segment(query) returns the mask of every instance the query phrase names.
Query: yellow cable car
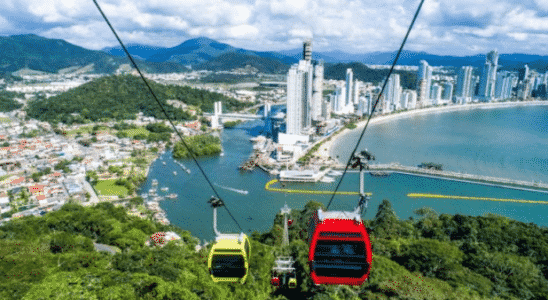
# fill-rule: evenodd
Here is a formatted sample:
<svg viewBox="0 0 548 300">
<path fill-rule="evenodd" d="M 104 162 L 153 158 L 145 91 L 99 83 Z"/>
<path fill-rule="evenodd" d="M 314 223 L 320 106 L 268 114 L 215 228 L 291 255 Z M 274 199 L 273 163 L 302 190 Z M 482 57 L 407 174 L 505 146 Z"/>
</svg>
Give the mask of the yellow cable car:
<svg viewBox="0 0 548 300">
<path fill-rule="evenodd" d="M 222 234 L 217 236 L 215 244 L 212 247 L 208 259 L 208 266 L 213 282 L 234 282 L 245 283 L 248 274 L 249 266 L 250 244 L 247 235 L 243 233 L 238 234 Z"/>
<path fill-rule="evenodd" d="M 223 200 L 213 197 L 208 201 L 213 208 L 213 228 L 216 235 L 216 240 L 210 251 L 208 258 L 208 266 L 211 277 L 214 282 L 234 282 L 245 283 L 249 270 L 250 244 L 248 237 L 243 232 L 239 234 L 221 234 L 217 229 L 217 207 L 224 206 Z"/>
</svg>

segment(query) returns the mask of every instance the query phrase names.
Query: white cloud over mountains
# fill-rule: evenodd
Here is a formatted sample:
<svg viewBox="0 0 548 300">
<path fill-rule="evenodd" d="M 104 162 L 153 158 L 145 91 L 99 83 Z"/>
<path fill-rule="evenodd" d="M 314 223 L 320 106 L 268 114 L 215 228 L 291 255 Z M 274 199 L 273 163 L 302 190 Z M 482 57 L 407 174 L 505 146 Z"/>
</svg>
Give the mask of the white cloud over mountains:
<svg viewBox="0 0 548 300">
<path fill-rule="evenodd" d="M 420 0 L 387 0 L 383 1 L 361 0 L 156 0 L 139 1 L 118 0 L 97 0 L 125 43 L 136 43 L 167 47 L 174 46 L 189 38 L 204 36 L 239 47 L 262 51 L 300 48 L 303 39 L 313 37 L 315 50 L 327 51 L 340 50 L 353 53 L 396 50 L 401 42 Z M 507 0 L 426 0 L 405 49 L 439 54 L 464 55 L 486 52 L 496 47 L 502 54 L 516 52 L 545 54 L 548 50 L 548 0 L 511 1 Z M 56 0 L 5 0 L 0 9 L 0 35 L 32 33 L 51 38 L 59 38 L 87 48 L 96 49 L 116 45 L 116 40 L 99 14 L 92 1 Z"/>
</svg>

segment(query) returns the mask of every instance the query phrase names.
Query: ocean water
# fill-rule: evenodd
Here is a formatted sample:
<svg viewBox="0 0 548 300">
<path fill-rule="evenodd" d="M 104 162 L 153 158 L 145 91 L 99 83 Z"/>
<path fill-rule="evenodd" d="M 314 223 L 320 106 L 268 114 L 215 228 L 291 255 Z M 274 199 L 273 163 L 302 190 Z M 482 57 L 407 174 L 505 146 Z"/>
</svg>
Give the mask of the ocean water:
<svg viewBox="0 0 548 300">
<path fill-rule="evenodd" d="M 425 161 L 440 163 L 448 170 L 473 174 L 507 178 L 529 181 L 537 181 L 548 182 L 548 106 L 521 107 L 492 109 L 479 109 L 418 116 L 369 126 L 358 149 L 366 148 L 375 155 L 377 163 L 398 162 L 403 165 L 416 166 Z M 340 161 L 346 162 L 352 149 L 343 145 L 355 144 L 361 131 L 355 130 L 340 138 L 333 148 L 333 156 L 338 156 Z"/>
<path fill-rule="evenodd" d="M 367 148 L 375 154 L 378 162 L 384 163 L 397 161 L 404 165 L 417 165 L 424 161 L 432 161 L 444 164 L 445 169 L 487 175 L 519 179 L 548 181 L 547 157 L 542 151 L 548 147 L 548 125 L 546 121 L 548 109 L 544 107 L 521 107 L 501 109 L 455 112 L 414 117 L 371 126 L 365 134 Z M 235 129 L 224 130 L 221 135 L 225 156 L 199 158 L 200 165 L 240 226 L 235 223 L 224 209 L 219 209 L 218 230 L 227 233 L 243 231 L 249 233 L 256 230 L 262 232 L 270 230 L 275 215 L 286 202 L 293 209 L 302 209 L 308 201 L 313 200 L 328 204 L 331 195 L 290 194 L 265 191 L 265 183 L 274 178 L 257 168 L 254 172 L 241 173 L 237 168 L 251 153 L 252 145 L 248 138 L 258 135 L 262 130 L 262 120 L 242 124 Z M 422 207 L 431 207 L 438 213 L 477 215 L 495 213 L 525 222 L 531 222 L 543 226 L 548 226 L 548 205 L 469 200 L 433 199 L 419 199 L 407 197 L 407 193 L 427 193 L 447 195 L 548 201 L 548 194 L 453 181 L 400 174 L 393 174 L 388 177 L 374 177 L 365 174 L 365 189 L 373 194 L 367 212 L 362 216 L 366 219 L 373 219 L 379 205 L 384 198 L 390 200 L 399 218 L 406 219 L 414 215 L 413 211 Z M 192 171 L 188 175 L 171 159 L 171 153 L 167 152 L 162 157 L 166 165 L 159 159 L 152 164 L 148 179 L 140 191 L 147 191 L 151 186 L 152 179 L 158 179 L 160 187 L 169 186 L 169 193 L 179 194 L 178 200 L 164 200 L 160 205 L 165 211 L 170 222 L 192 233 L 201 239 L 212 240 L 214 236 L 212 225 L 212 210 L 206 203 L 214 193 L 192 160 L 181 161 Z M 338 182 L 330 183 L 286 183 L 284 188 L 308 190 L 333 190 Z M 336 195 L 332 203 L 331 210 L 352 210 L 357 204 L 357 196 L 344 196 Z M 357 140 L 357 132 L 344 136 L 333 149 L 342 158 L 348 156 L 350 151 L 341 146 Z M 358 173 L 348 173 L 341 184 L 340 191 L 358 191 Z M 224 187 L 249 191 L 246 195 L 229 190 Z"/>
</svg>

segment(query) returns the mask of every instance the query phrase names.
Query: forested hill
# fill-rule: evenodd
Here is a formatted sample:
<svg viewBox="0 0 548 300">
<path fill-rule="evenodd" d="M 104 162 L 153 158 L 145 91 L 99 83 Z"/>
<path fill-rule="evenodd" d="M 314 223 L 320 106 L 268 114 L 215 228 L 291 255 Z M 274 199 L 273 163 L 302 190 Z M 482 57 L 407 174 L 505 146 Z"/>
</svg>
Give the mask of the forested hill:
<svg viewBox="0 0 548 300">
<path fill-rule="evenodd" d="M 309 270 L 307 262 L 306 223 L 313 211 L 323 204 L 309 202 L 302 211 L 292 210 L 289 249 L 296 260 L 298 286 L 295 290 L 274 292 L 270 285 L 270 271 L 280 247 L 283 227 L 281 214 L 276 216 L 271 231 L 263 234 L 257 232 L 251 233 L 250 275 L 245 285 L 213 283 L 208 273 L 207 262 L 208 247 L 198 252 L 194 251 L 198 240 L 189 233 L 171 225 L 167 226 L 152 222 L 150 214 L 146 219 L 127 215 L 125 208 L 103 203 L 87 208 L 77 204 L 66 204 L 58 211 L 39 217 L 32 216 L 14 220 L 0 227 L 0 299 L 269 299 L 547 299 L 548 229 L 492 215 L 477 217 L 457 215 L 438 215 L 430 209 L 421 209 L 415 212 L 420 216 L 417 220 L 398 220 L 388 200 L 382 200 L 374 219 L 367 221 L 373 247 L 373 263 L 370 278 L 361 286 L 314 286 L 308 276 Z M 182 241 L 173 241 L 162 247 L 144 245 L 155 232 L 174 231 L 182 237 Z M 114 246 L 118 253 L 95 252 L 93 242 Z M 130 201 L 131 206 L 142 206 L 142 199 L 136 198 Z"/>
<path fill-rule="evenodd" d="M 137 113 L 142 112 L 147 116 L 152 116 L 159 119 L 166 119 L 165 115 L 144 84 L 141 78 L 129 75 L 103 77 L 48 99 L 38 99 L 29 103 L 26 109 L 29 117 L 53 123 L 63 122 L 68 124 L 77 123 L 83 123 L 87 120 L 96 121 L 107 119 L 123 120 L 128 119 L 135 119 Z M 178 100 L 207 112 L 213 111 L 213 103 L 217 101 L 223 102 L 223 108 L 229 111 L 239 109 L 249 105 L 223 95 L 189 87 L 170 85 L 163 85 L 147 80 L 154 92 L 172 118 L 176 120 L 187 120 L 195 118 L 185 111 L 167 104 L 167 100 Z"/>
<path fill-rule="evenodd" d="M 351 63 L 347 63 L 325 64 L 324 78 L 328 79 L 341 80 L 346 80 L 346 69 L 351 68 L 353 72 L 353 78 L 366 82 L 371 82 L 376 85 L 381 84 L 388 74 L 390 70 L 386 69 L 372 69 L 361 63 L 355 62 Z M 394 71 L 395 74 L 400 74 L 400 83 L 404 89 L 416 89 L 416 72 L 404 71 Z"/>
<path fill-rule="evenodd" d="M 0 73 L 13 72 L 25 68 L 51 73 L 55 73 L 60 70 L 71 67 L 84 67 L 88 65 L 93 65 L 93 72 L 100 73 L 113 73 L 120 65 L 129 63 L 128 59 L 124 57 L 117 57 L 103 52 L 86 49 L 72 44 L 60 39 L 50 39 L 31 34 L 0 37 Z M 180 72 L 187 71 L 185 67 L 179 64 L 170 62 L 158 62 L 138 61 L 138 65 L 145 71 L 162 73 L 169 72 Z"/>
</svg>

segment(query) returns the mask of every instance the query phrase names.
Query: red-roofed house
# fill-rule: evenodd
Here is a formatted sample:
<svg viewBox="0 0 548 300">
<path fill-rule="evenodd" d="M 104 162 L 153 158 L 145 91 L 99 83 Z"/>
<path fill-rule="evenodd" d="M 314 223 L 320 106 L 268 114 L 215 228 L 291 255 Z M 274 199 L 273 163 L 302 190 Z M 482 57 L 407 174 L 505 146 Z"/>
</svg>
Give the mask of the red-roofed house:
<svg viewBox="0 0 548 300">
<path fill-rule="evenodd" d="M 36 185 L 29 186 L 29 192 L 32 194 L 42 195 L 43 194 L 45 185 L 36 184 Z"/>
<path fill-rule="evenodd" d="M 41 200 L 45 200 L 46 198 L 46 196 L 44 195 L 39 195 L 35 198 L 40 201 Z"/>
<path fill-rule="evenodd" d="M 17 185 L 23 183 L 25 180 L 26 179 L 22 176 L 18 178 L 13 180 L 10 184 L 13 185 Z"/>
<path fill-rule="evenodd" d="M 196 121 L 185 122 L 184 125 L 186 127 L 196 130 L 200 130 L 201 126 L 201 122 L 198 120 L 194 120 Z"/>
</svg>

